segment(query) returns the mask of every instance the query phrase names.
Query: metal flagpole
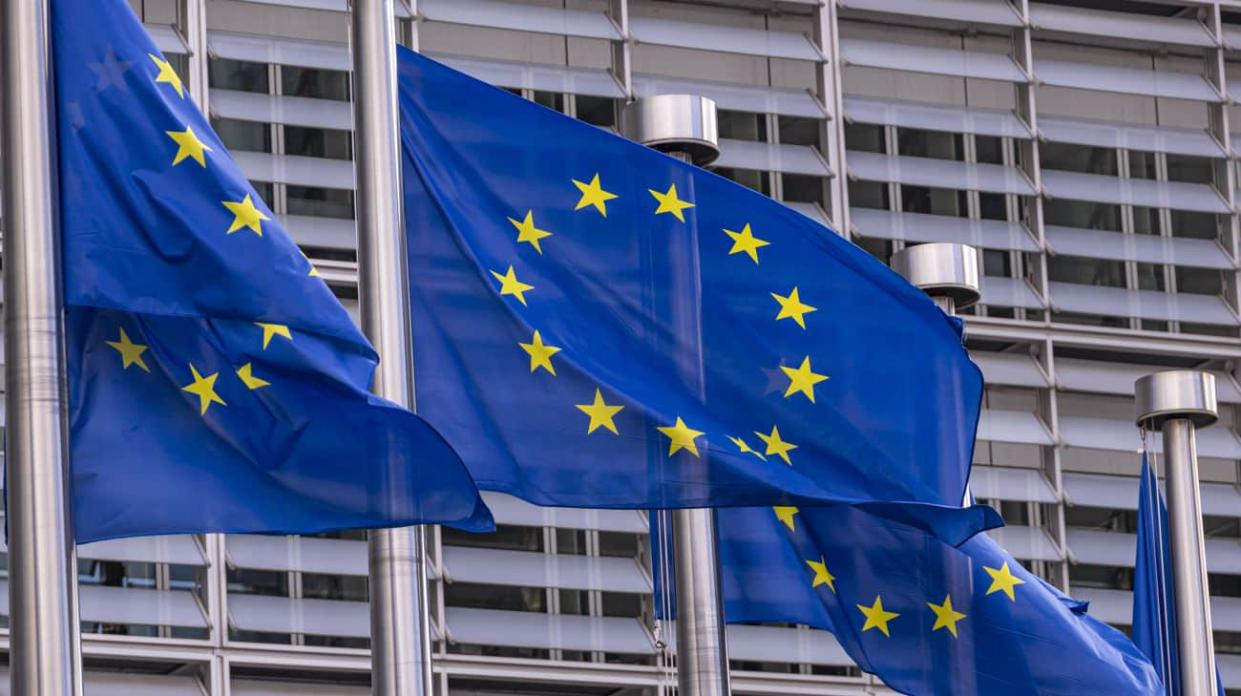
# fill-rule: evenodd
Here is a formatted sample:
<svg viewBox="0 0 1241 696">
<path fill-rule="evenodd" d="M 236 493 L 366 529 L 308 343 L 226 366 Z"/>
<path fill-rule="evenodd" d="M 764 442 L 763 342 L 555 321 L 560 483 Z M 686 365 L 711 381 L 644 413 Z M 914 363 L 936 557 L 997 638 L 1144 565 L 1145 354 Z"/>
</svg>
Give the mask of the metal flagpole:
<svg viewBox="0 0 1241 696">
<path fill-rule="evenodd" d="M 1181 679 L 1180 693 L 1186 696 L 1213 696 L 1216 692 L 1216 675 L 1196 449 L 1196 428 L 1209 426 L 1217 421 L 1218 413 L 1214 375 L 1202 371 L 1177 370 L 1149 374 L 1135 382 L 1137 422 L 1141 428 L 1162 430 L 1167 491 L 1168 525 Z"/>
<path fill-rule="evenodd" d="M 714 509 L 681 509 L 673 512 L 673 553 L 675 560 L 675 587 L 677 622 L 677 654 L 679 692 L 684 696 L 724 696 L 731 694 L 717 551 Z M 623 115 L 624 129 L 628 137 L 689 163 L 703 166 L 715 160 L 719 153 L 715 102 L 707 98 L 685 95 L 660 95 L 639 100 L 627 106 Z"/>
<path fill-rule="evenodd" d="M 6 418 L 10 621 L 10 693 L 19 696 L 73 696 L 80 687 L 80 656 L 76 653 L 75 569 L 67 493 L 68 465 L 62 302 L 55 205 L 54 156 L 49 103 L 52 71 L 49 37 L 49 3 L 45 0 L 4 3 L 0 43 L 3 47 L 3 133 L 0 149 L 4 154 L 7 174 L 3 184 Z"/>
<path fill-rule="evenodd" d="M 927 243 L 902 249 L 891 256 L 891 267 L 914 286 L 922 290 L 949 316 L 956 316 L 958 311 L 975 305 L 981 299 L 980 272 L 981 262 L 979 250 L 971 246 L 953 243 Z M 974 503 L 971 490 L 967 482 L 962 505 L 968 506 Z"/>
<path fill-rule="evenodd" d="M 403 220 L 397 92 L 396 41 L 393 0 L 351 0 L 351 24 L 359 284 L 362 327 L 382 358 L 372 386 L 374 393 L 409 409 L 415 408 L 406 249 Z M 425 568 L 425 536 L 421 527 L 372 531 L 369 538 L 369 577 L 373 695 L 380 696 L 429 696 L 432 692 L 431 646 Z"/>
</svg>

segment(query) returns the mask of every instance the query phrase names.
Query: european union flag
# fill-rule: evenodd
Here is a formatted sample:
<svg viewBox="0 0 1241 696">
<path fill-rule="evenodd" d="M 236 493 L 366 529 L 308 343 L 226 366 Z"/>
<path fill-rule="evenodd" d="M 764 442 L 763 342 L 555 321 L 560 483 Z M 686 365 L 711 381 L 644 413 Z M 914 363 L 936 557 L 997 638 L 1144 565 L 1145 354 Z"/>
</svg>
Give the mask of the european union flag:
<svg viewBox="0 0 1241 696">
<path fill-rule="evenodd" d="M 754 508 L 718 510 L 719 547 L 726 619 L 731 623 L 778 622 L 805 624 L 831 631 L 855 663 L 901 693 L 1011 696 L 1015 694 L 1162 694 L 1164 688 L 1150 663 L 1125 635 L 1086 614 L 1086 603 L 1073 600 L 1030 573 L 989 537 L 980 533 L 957 548 L 929 535 L 925 531 L 848 506 L 830 508 L 775 510 Z"/>
<path fill-rule="evenodd" d="M 491 521 L 465 468 L 442 438 L 418 416 L 367 393 L 377 357 L 334 296 L 236 166 L 194 103 L 170 61 L 158 51 L 124 0 L 56 0 L 52 20 L 59 143 L 60 202 L 70 407 L 73 514 L 77 542 L 147 534 L 219 532 L 301 532 L 442 522 L 485 528 Z"/>
<path fill-rule="evenodd" d="M 1137 517 L 1138 523 L 1136 543 L 1132 633 L 1133 641 L 1139 649 L 1152 663 L 1157 673 L 1168 687 L 1168 696 L 1178 696 L 1182 693 L 1180 659 L 1177 644 L 1176 610 L 1167 522 L 1167 509 L 1154 472 L 1144 451 Z M 1221 672 L 1216 664 L 1217 691 L 1219 696 L 1225 696 Z"/>
<path fill-rule="evenodd" d="M 957 325 L 913 287 L 860 249 L 805 216 L 742 186 L 463 75 L 420 55 L 402 50 L 399 75 L 406 219 L 409 247 L 419 411 L 454 444 L 481 487 L 507 492 L 541 505 L 648 508 L 893 501 L 959 506 L 966 483 L 982 389 L 981 375 L 962 348 Z"/>
</svg>

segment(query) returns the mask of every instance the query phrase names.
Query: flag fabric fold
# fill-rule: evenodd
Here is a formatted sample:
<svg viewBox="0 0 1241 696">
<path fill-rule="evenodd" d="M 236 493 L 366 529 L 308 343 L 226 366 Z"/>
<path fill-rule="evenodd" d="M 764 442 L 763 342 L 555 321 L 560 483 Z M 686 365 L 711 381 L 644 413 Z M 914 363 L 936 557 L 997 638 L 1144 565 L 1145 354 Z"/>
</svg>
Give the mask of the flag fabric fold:
<svg viewBox="0 0 1241 696">
<path fill-rule="evenodd" d="M 808 217 L 738 184 L 472 79 L 421 55 L 401 50 L 398 69 L 419 410 L 459 451 L 481 487 L 504 491 L 541 505 L 654 508 L 848 502 L 876 504 L 926 520 L 915 504 L 958 506 L 963 495 L 978 417 L 983 380 L 961 345 L 957 326 L 911 285 L 861 250 Z"/>
<path fill-rule="evenodd" d="M 1161 694 L 1162 686 L 1152 666 L 1125 635 L 1086 614 L 1086 603 L 1073 600 L 1029 572 L 985 533 L 954 547 L 919 529 L 848 506 L 829 508 L 726 509 L 717 511 L 722 590 L 728 623 L 777 622 L 803 624 L 831 631 L 853 661 L 897 691 L 910 694 L 994 695 L 1035 694 Z"/>
<path fill-rule="evenodd" d="M 52 6 L 61 226 L 70 414 L 73 514 L 77 542 L 149 534 L 220 532 L 304 532 L 442 522 L 483 530 L 492 524 L 474 484 L 453 449 L 422 418 L 368 393 L 377 356 L 331 291 L 242 173 L 197 107 L 169 58 L 161 54 L 124 0 L 56 0 Z"/>
<path fill-rule="evenodd" d="M 1180 660 L 1177 647 L 1175 602 L 1167 521 L 1167 508 L 1154 471 L 1144 451 L 1137 516 L 1138 521 L 1134 578 L 1132 638 L 1139 650 L 1150 660 L 1159 676 L 1167 686 L 1167 696 L 1181 695 Z M 1225 696 L 1222 678 L 1217 663 L 1216 668 L 1218 696 Z"/>
</svg>

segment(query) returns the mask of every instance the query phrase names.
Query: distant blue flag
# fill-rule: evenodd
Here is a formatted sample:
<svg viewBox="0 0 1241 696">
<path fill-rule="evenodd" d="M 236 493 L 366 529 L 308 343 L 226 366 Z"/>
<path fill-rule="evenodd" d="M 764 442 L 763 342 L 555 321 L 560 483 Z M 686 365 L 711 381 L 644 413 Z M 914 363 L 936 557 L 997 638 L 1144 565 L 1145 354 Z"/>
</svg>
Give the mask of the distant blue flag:
<svg viewBox="0 0 1241 696">
<path fill-rule="evenodd" d="M 60 204 L 70 403 L 73 515 L 77 542 L 147 534 L 221 532 L 302 532 L 440 522 L 485 529 L 491 521 L 465 468 L 442 438 L 419 417 L 367 393 L 377 355 L 237 167 L 194 103 L 170 62 L 160 53 L 124 0 L 55 0 L 52 19 L 59 147 Z"/>
<path fill-rule="evenodd" d="M 833 632 L 852 660 L 899 692 L 910 694 L 980 695 L 1051 694 L 1162 694 L 1162 687 L 1152 666 L 1125 635 L 1088 615 L 1085 603 L 1074 601 L 1026 570 L 985 533 L 955 548 L 918 529 L 849 506 L 829 508 L 725 509 L 717 511 L 725 615 L 729 623 L 778 622 L 805 624 Z"/>
<path fill-rule="evenodd" d="M 1142 473 L 1139 496 L 1134 587 L 1132 637 L 1134 642 L 1153 664 L 1160 677 L 1168 685 L 1168 696 L 1178 696 L 1182 693 L 1176 627 L 1176 613 L 1167 522 L 1167 509 L 1154 472 L 1149 463 L 1147 456 L 1143 451 L 1142 460 Z M 1225 696 L 1222 677 L 1217 663 L 1216 669 L 1218 695 Z"/>
<path fill-rule="evenodd" d="M 622 508 L 898 501 L 960 506 L 979 412 L 982 379 L 961 345 L 958 326 L 917 290 L 863 251 L 793 209 L 715 175 L 472 79 L 415 53 L 401 50 L 399 80 L 419 411 L 454 444 L 481 487 L 515 494 L 537 504 Z"/>
</svg>

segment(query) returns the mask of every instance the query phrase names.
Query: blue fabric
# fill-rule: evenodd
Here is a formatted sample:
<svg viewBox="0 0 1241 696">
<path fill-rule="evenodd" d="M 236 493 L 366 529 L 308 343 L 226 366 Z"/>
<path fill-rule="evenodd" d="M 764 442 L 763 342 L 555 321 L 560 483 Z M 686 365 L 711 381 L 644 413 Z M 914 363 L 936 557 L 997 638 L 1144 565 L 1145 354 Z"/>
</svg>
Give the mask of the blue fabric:
<svg viewBox="0 0 1241 696">
<path fill-rule="evenodd" d="M 216 532 L 297 532 L 441 522 L 482 529 L 492 524 L 468 472 L 448 445 L 423 419 L 367 393 L 377 355 L 247 181 L 124 0 L 55 0 L 52 19 L 59 146 L 60 208 L 69 383 L 73 514 L 77 542 L 135 535 Z"/>
<path fill-rule="evenodd" d="M 717 510 L 722 582 L 726 617 L 729 623 L 778 622 L 806 624 L 833 632 L 847 653 L 858 665 L 901 693 L 1011 696 L 1015 694 L 1160 694 L 1163 689 L 1151 665 L 1126 636 L 1086 614 L 1086 607 L 1032 575 L 987 535 L 980 534 L 955 548 L 918 529 L 847 506 L 782 512 L 785 522 L 770 509 L 752 508 Z M 874 610 L 877 597 L 884 611 L 899 614 L 882 624 L 867 629 L 863 607 Z M 946 596 L 951 598 L 952 611 L 966 616 L 939 626 L 933 603 L 943 612 Z M 1021 583 L 999 582 L 1010 575 Z"/>
<path fill-rule="evenodd" d="M 1167 686 L 1169 696 L 1178 696 L 1182 693 L 1176 631 L 1176 613 L 1167 520 L 1167 509 L 1154 472 L 1146 455 L 1143 451 L 1142 460 L 1142 473 L 1139 496 L 1134 588 L 1132 638 L 1137 647 L 1151 661 L 1160 677 Z M 1223 679 L 1216 664 L 1218 695 L 1224 696 Z"/>
<path fill-rule="evenodd" d="M 543 505 L 650 508 L 893 501 L 956 506 L 962 500 L 978 417 L 982 379 L 960 344 L 958 327 L 917 290 L 860 249 L 799 213 L 726 179 L 499 90 L 404 49 L 398 70 L 419 411 L 455 446 L 482 488 L 504 491 Z M 596 391 L 604 404 L 624 407 L 607 426 L 589 432 L 590 418 L 578 407 L 594 405 Z M 662 431 L 679 421 L 699 433 L 693 447 L 677 450 Z M 527 353 L 537 331 L 541 344 L 559 349 L 543 366 Z M 790 373 L 803 367 L 827 378 L 797 391 Z M 775 426 L 781 441 L 793 443 L 788 466 L 767 444 Z M 533 288 L 504 293 L 510 269 L 514 279 Z M 796 288 L 799 303 L 817 308 L 803 314 L 789 298 Z M 787 303 L 797 316 L 778 317 Z M 901 507 L 919 520 L 923 511 Z"/>
</svg>

